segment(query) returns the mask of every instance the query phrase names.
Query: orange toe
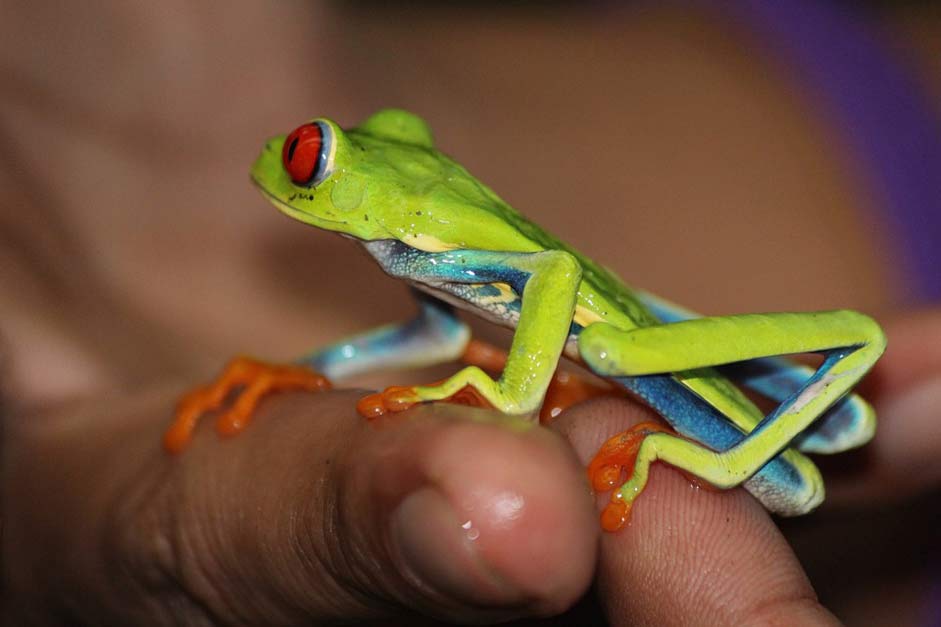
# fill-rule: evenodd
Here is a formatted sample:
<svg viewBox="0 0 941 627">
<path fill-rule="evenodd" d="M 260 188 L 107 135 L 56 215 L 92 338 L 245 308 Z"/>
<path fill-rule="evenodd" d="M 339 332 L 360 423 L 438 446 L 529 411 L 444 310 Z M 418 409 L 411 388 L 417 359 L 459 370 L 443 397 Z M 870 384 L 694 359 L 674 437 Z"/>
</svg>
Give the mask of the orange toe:
<svg viewBox="0 0 941 627">
<path fill-rule="evenodd" d="M 611 502 L 606 505 L 601 515 L 601 525 L 604 530 L 608 532 L 615 532 L 619 530 L 630 521 L 631 513 L 631 506 L 622 500 L 612 496 Z"/>
<path fill-rule="evenodd" d="M 357 404 L 357 410 L 360 415 L 368 419 L 373 419 L 388 413 L 395 413 L 404 411 L 422 402 L 415 390 L 415 386 L 392 386 L 379 393 L 373 393 L 362 398 Z M 455 404 L 490 409 L 494 408 L 492 404 L 474 388 L 469 385 L 464 387 L 454 394 L 439 401 Z M 442 382 L 437 382 L 424 387 L 434 387 Z"/>
<path fill-rule="evenodd" d="M 366 419 L 375 419 L 387 413 L 382 398 L 382 393 L 374 393 L 366 396 L 359 400 L 356 406 L 357 412 Z"/>
<path fill-rule="evenodd" d="M 658 432 L 673 433 L 669 428 L 654 422 L 643 422 L 631 428 L 608 439 L 602 446 L 589 465 L 588 470 L 588 475 L 594 490 L 600 492 L 607 491 L 616 485 L 621 479 L 621 475 L 626 473 L 628 479 L 635 463 L 638 451 L 643 440 L 647 435 Z"/>
<path fill-rule="evenodd" d="M 219 416 L 216 422 L 216 430 L 220 435 L 227 436 L 232 436 L 236 435 L 245 429 L 251 421 L 253 412 L 257 405 L 257 402 L 250 407 L 246 409 L 234 406 Z"/>
<path fill-rule="evenodd" d="M 178 405 L 174 422 L 166 432 L 163 439 L 164 448 L 171 453 L 178 453 L 186 447 L 190 440 L 201 416 L 208 412 L 219 410 L 235 390 L 241 391 L 230 409 L 221 416 L 217 423 L 217 430 L 223 435 L 233 435 L 243 430 L 249 423 L 258 404 L 263 397 L 282 390 L 301 390 L 316 391 L 329 389 L 331 385 L 327 378 L 305 367 L 292 365 L 284 366 L 269 365 L 246 357 L 239 357 L 230 362 L 221 375 L 211 384 L 197 388 L 184 396 Z"/>
<path fill-rule="evenodd" d="M 357 410 L 360 415 L 368 419 L 376 418 L 390 412 L 403 412 L 421 401 L 412 386 L 390 386 L 381 392 L 368 395 L 360 400 L 357 404 Z"/>
<path fill-rule="evenodd" d="M 604 443 L 589 465 L 587 472 L 593 489 L 597 492 L 604 492 L 612 489 L 619 483 L 629 479 L 634 467 L 640 446 L 646 436 L 656 432 L 673 433 L 669 428 L 654 422 L 644 422 L 610 438 Z M 615 492 L 601 514 L 601 525 L 606 531 L 615 532 L 629 522 L 631 514 L 631 504 L 625 501 L 619 492 Z"/>
<path fill-rule="evenodd" d="M 163 445 L 164 449 L 171 453 L 179 453 L 185 448 L 191 439 L 198 419 L 198 414 L 189 412 L 182 415 L 178 414 L 172 425 L 168 428 L 163 437 Z"/>
</svg>

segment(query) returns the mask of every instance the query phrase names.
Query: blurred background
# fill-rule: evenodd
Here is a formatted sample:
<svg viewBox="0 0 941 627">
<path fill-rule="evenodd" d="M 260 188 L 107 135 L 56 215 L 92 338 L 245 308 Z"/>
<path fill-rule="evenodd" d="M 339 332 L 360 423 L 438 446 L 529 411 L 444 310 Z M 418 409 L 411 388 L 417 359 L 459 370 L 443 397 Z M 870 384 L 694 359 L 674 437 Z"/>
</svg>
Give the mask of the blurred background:
<svg viewBox="0 0 941 627">
<path fill-rule="evenodd" d="M 440 146 L 529 217 L 638 285 L 707 314 L 853 307 L 877 315 L 941 298 L 941 41 L 941 12 L 935 3 L 687 0 L 675 2 L 457 2 L 5 3 L 0 9 L 0 221 L 0 322 L 8 373 L 3 393 L 18 404 L 54 402 L 93 390 L 212 370 L 235 352 L 283 361 L 345 334 L 412 314 L 404 287 L 388 279 L 349 241 L 305 229 L 276 213 L 251 187 L 246 172 L 266 136 L 289 131 L 312 116 L 326 115 L 350 127 L 380 107 L 404 107 L 426 117 Z M 823 602 L 850 624 L 937 624 L 941 619 L 941 517 L 935 495 L 864 512 L 834 508 L 784 525 Z"/>
</svg>

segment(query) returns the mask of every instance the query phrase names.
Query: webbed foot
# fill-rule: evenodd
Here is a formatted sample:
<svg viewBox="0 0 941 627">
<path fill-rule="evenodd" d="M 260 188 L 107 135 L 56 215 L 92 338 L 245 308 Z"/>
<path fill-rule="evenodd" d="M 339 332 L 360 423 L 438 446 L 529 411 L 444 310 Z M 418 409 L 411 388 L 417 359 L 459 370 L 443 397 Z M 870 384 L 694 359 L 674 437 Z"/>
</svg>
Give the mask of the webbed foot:
<svg viewBox="0 0 941 627">
<path fill-rule="evenodd" d="M 480 372 L 464 372 L 469 375 L 462 378 L 456 375 L 462 381 L 468 383 L 450 394 L 437 392 L 437 388 L 443 387 L 454 390 L 456 378 L 448 379 L 425 386 L 392 386 L 379 393 L 371 394 L 361 399 L 357 405 L 358 413 L 367 418 L 375 418 L 384 414 L 404 411 L 421 402 L 435 401 L 491 409 L 496 408 L 476 386 L 487 384 Z M 567 371 L 557 370 L 553 376 L 545 395 L 540 412 L 540 422 L 546 424 L 570 406 L 580 401 L 597 396 L 619 394 L 616 389 L 608 385 L 591 381 L 586 378 Z M 507 353 L 502 349 L 478 340 L 470 340 L 460 360 L 466 364 L 495 375 L 501 372 L 506 365 Z"/>
<path fill-rule="evenodd" d="M 418 394 L 415 386 L 391 386 L 381 392 L 368 395 L 360 400 L 357 404 L 357 410 L 360 415 L 368 419 L 373 419 L 388 413 L 395 413 L 404 411 L 417 404 L 424 402 Z M 467 385 L 448 397 L 435 401 L 488 409 L 493 409 L 493 405 L 476 390 L 473 386 Z M 435 388 L 440 382 L 426 386 L 420 386 L 424 389 Z"/>
<path fill-rule="evenodd" d="M 303 366 L 289 365 L 271 365 L 245 357 L 240 357 L 231 361 L 219 377 L 208 385 L 196 388 L 183 397 L 178 404 L 174 422 L 164 434 L 163 443 L 165 450 L 177 454 L 187 446 L 202 415 L 208 412 L 219 410 L 233 391 L 241 387 L 240 392 L 227 411 L 221 414 L 217 420 L 216 429 L 221 435 L 235 435 L 247 427 L 259 402 L 266 396 L 279 391 L 292 390 L 323 391 L 331 388 L 330 381 L 325 377 Z"/>
<path fill-rule="evenodd" d="M 589 480 L 594 491 L 599 493 L 612 490 L 625 474 L 628 481 L 632 475 L 640 446 L 645 437 L 653 433 L 674 433 L 668 428 L 655 422 L 643 422 L 608 439 L 602 446 L 589 465 L 587 470 Z M 616 490 L 600 516 L 602 527 L 609 532 L 617 531 L 630 521 L 632 504 L 638 494 L 625 494 L 620 490 Z"/>
</svg>

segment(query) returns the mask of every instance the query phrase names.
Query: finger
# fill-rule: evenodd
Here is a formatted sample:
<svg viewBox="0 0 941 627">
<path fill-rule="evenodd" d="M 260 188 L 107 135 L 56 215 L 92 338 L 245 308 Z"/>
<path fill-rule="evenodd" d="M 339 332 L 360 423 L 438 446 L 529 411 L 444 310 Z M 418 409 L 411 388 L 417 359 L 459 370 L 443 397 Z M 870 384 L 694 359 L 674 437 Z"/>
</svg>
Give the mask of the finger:
<svg viewBox="0 0 941 627">
<path fill-rule="evenodd" d="M 611 626 L 637 624 L 839 624 L 820 604 L 795 556 L 760 504 L 743 490 L 715 492 L 695 488 L 680 472 L 656 463 L 647 487 L 635 504 L 631 523 L 621 531 L 603 535 L 599 557 L 598 590 Z M 557 428 L 570 439 L 585 463 L 608 436 L 655 416 L 652 411 L 633 403 L 612 399 L 602 399 L 577 406 L 562 415 Z"/>
<path fill-rule="evenodd" d="M 418 407 L 399 423 L 377 428 L 365 424 L 352 409 L 360 394 L 353 392 L 282 395 L 268 399 L 246 433 L 223 441 L 205 420 L 191 446 L 178 456 L 169 456 L 159 447 L 178 389 L 70 408 L 59 415 L 8 423 L 3 492 L 4 615 L 93 624 L 187 623 L 300 624 L 379 619 L 415 612 L 470 621 L 556 613 L 574 602 L 590 584 L 598 538 L 590 496 L 572 450 L 559 436 L 538 427 L 507 426 L 501 415 L 450 406 Z"/>
<path fill-rule="evenodd" d="M 874 393 L 879 394 L 891 393 L 908 387 L 927 377 L 941 374 L 941 308 L 932 308 L 902 313 L 889 318 L 882 325 L 888 340 L 888 345 L 886 351 L 873 370 L 870 383 Z"/>
<path fill-rule="evenodd" d="M 201 433 L 191 450 L 170 464 L 179 464 L 175 536 L 186 538 L 180 560 L 180 572 L 214 573 L 213 578 L 183 582 L 216 614 L 249 622 L 292 622 L 383 617 L 411 611 L 447 618 L 478 621 L 557 613 L 572 604 L 590 584 L 598 532 L 580 466 L 563 439 L 539 427 L 507 426 L 491 413 L 445 405 L 423 406 L 380 426 L 370 426 L 355 414 L 356 391 L 317 395 L 285 395 L 268 401 L 249 432 L 228 442 L 219 442 L 212 432 Z"/>
<path fill-rule="evenodd" d="M 872 442 L 855 457 L 839 456 L 831 462 L 835 471 L 845 459 L 855 461 L 845 472 L 828 472 L 828 494 L 831 502 L 872 502 L 876 500 L 903 498 L 941 483 L 941 468 L 935 462 L 941 453 L 941 422 L 938 418 L 941 411 L 941 308 L 905 314 L 891 319 L 883 325 L 888 339 L 887 350 L 865 382 L 860 391 L 875 407 L 878 420 L 877 432 Z"/>
</svg>

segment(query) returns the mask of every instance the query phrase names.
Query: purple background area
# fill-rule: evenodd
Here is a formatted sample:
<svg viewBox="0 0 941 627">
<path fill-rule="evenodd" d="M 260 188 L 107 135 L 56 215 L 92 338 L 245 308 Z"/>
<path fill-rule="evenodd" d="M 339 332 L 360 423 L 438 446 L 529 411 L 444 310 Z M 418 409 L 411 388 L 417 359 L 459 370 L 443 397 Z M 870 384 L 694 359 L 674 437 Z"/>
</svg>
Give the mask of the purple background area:
<svg viewBox="0 0 941 627">
<path fill-rule="evenodd" d="M 903 264 L 914 288 L 914 300 L 941 302 L 941 120 L 930 107 L 927 95 L 877 22 L 856 5 L 822 0 L 694 0 L 694 6 L 714 12 L 752 32 L 773 56 L 795 68 L 812 95 L 821 103 L 830 123 L 838 129 L 850 151 L 851 167 L 860 174 L 882 215 L 876 216 L 891 231 Z"/>
</svg>

